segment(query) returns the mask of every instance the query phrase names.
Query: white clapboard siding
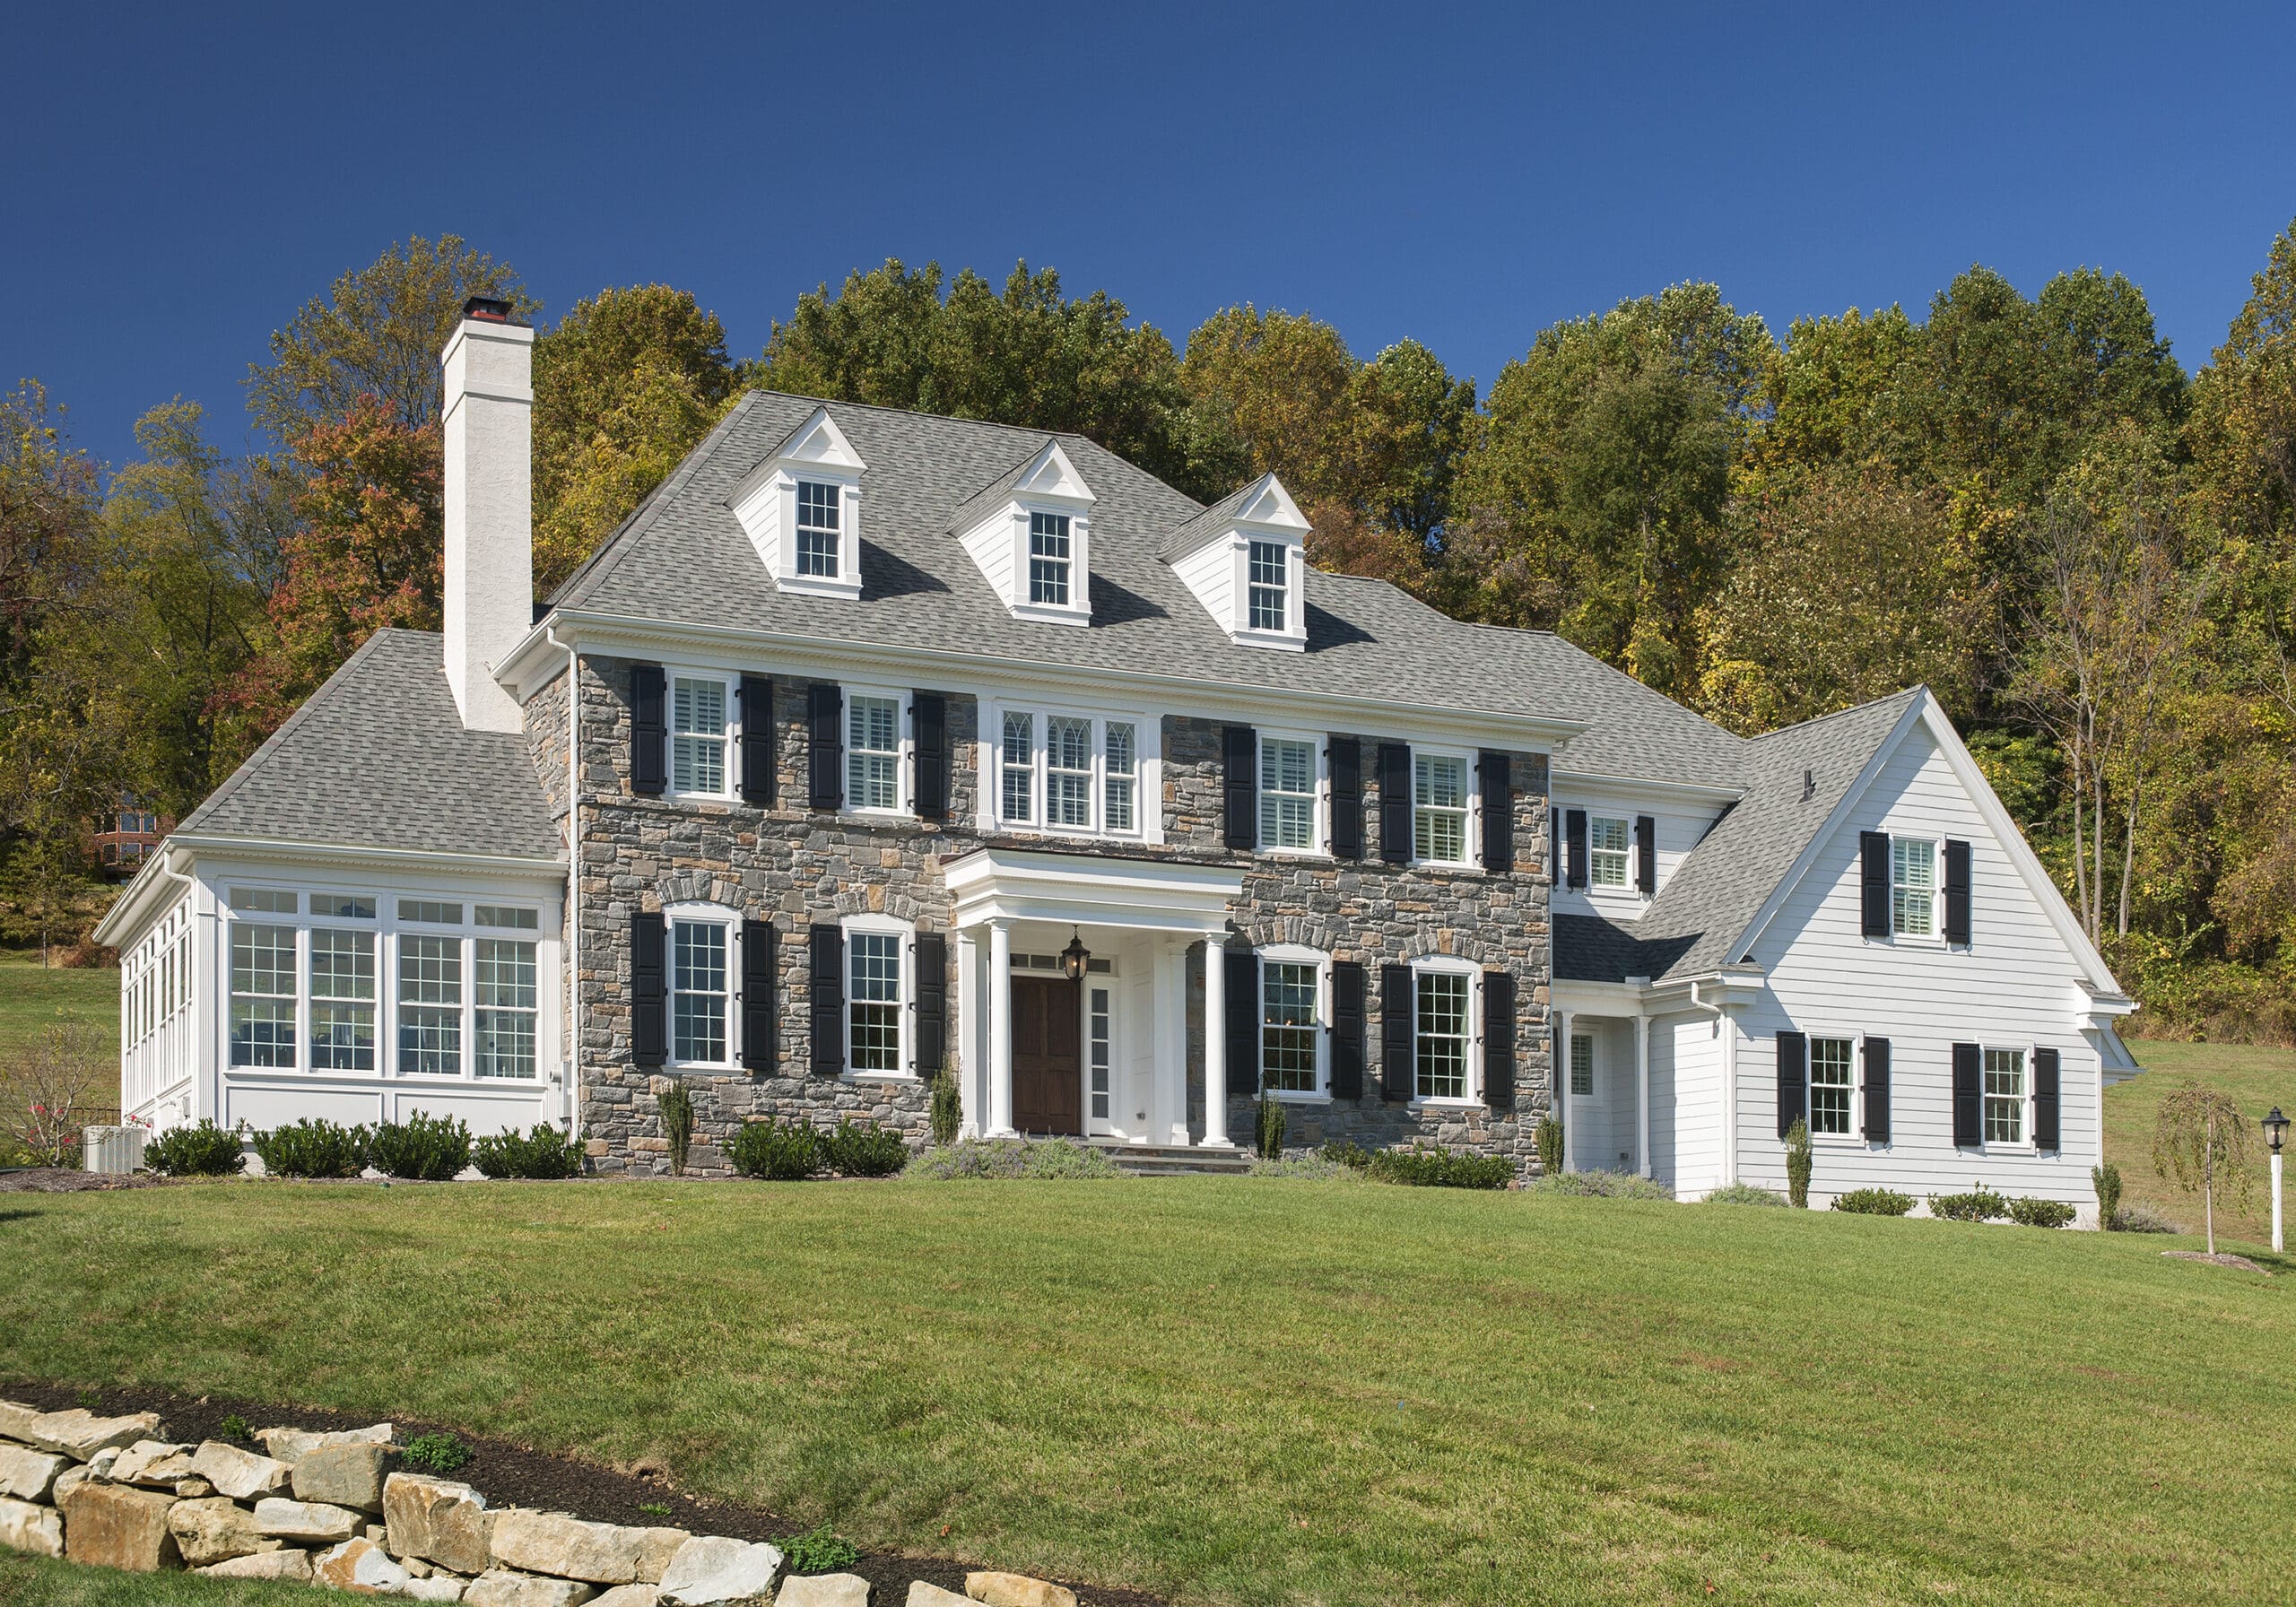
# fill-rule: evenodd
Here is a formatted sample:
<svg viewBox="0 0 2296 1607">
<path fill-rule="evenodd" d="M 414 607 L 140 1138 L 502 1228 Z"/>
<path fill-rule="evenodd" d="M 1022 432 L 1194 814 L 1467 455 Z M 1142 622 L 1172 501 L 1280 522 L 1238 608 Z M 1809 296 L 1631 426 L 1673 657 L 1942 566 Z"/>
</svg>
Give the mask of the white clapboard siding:
<svg viewBox="0 0 2296 1607">
<path fill-rule="evenodd" d="M 1710 830 L 1719 810 L 1702 805 L 1687 809 L 1673 798 L 1662 804 L 1637 796 L 1627 789 L 1598 789 L 1576 782 L 1561 784 L 1552 801 L 1554 810 L 1584 809 L 1589 814 L 1624 818 L 1629 823 L 1631 846 L 1633 821 L 1639 815 L 1651 816 L 1655 830 L 1654 869 L 1661 892 L 1674 872 Z M 1634 856 L 1630 845 L 1628 882 L 1624 888 L 1573 889 L 1561 882 L 1550 893 L 1553 913 L 1596 916 L 1623 923 L 1638 920 L 1651 900 L 1641 896 L 1633 886 Z"/>
<path fill-rule="evenodd" d="M 1652 1123 L 1653 1176 L 1686 1197 L 1701 1194 L 1722 1183 L 1725 1156 L 1722 1086 L 1722 1041 L 1710 1013 L 1657 1016 L 1649 1023 L 1654 1088 Z M 1663 1064 L 1667 1099 L 1663 1106 L 1657 1096 Z"/>
</svg>

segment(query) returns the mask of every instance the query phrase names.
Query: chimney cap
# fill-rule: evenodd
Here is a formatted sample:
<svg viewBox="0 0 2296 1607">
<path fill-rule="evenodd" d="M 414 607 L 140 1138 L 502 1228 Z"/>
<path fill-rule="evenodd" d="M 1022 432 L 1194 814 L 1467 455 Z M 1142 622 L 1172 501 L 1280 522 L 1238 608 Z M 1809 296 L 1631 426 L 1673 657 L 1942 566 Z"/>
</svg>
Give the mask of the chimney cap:
<svg viewBox="0 0 2296 1607">
<path fill-rule="evenodd" d="M 466 300 L 463 311 L 464 320 L 509 325 L 522 325 L 522 321 L 515 317 L 513 306 L 509 300 L 483 296 L 473 296 Z"/>
</svg>

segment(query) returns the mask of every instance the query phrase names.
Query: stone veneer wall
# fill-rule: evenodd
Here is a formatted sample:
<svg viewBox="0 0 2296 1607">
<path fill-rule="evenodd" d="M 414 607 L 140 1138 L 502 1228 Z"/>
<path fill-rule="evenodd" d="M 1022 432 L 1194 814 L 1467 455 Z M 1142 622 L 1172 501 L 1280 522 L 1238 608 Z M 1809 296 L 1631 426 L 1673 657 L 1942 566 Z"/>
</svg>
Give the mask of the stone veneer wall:
<svg viewBox="0 0 2296 1607">
<path fill-rule="evenodd" d="M 602 1172 L 667 1170 L 657 1098 L 666 1075 L 630 1060 L 629 916 L 683 900 L 713 902 L 778 928 L 778 1075 L 680 1073 L 696 1106 L 690 1171 L 726 1170 L 723 1142 L 742 1122 L 761 1117 L 865 1117 L 921 1136 L 926 1121 L 922 1084 L 855 1082 L 810 1076 L 806 928 L 815 917 L 878 911 L 946 934 L 952 923 L 941 864 L 981 845 L 1045 847 L 1044 838 L 977 830 L 977 703 L 970 694 L 946 693 L 952 764 L 949 825 L 838 817 L 806 809 L 805 682 L 776 676 L 777 805 L 638 798 L 628 789 L 630 662 L 586 655 L 581 663 L 579 1028 L 571 1033 L 591 1157 Z M 1221 723 L 1170 716 L 1162 723 L 1164 847 L 1061 840 L 1063 850 L 1238 864 L 1247 872 L 1231 925 L 1239 942 L 1304 943 L 1370 966 L 1373 984 L 1363 1099 L 1287 1107 L 1294 1144 L 1347 1137 L 1373 1147 L 1427 1140 L 1529 1160 L 1550 1089 L 1547 760 L 1543 754 L 1514 754 L 1516 873 L 1422 872 L 1368 860 L 1278 859 L 1231 853 L 1222 846 Z M 1515 1107 L 1417 1111 L 1379 1098 L 1377 967 L 1436 953 L 1511 969 L 1518 980 Z M 1189 960 L 1191 1116 L 1200 1128 L 1202 1113 L 1202 949 Z M 550 764 L 565 719 L 562 701 L 527 721 L 539 764 Z M 1365 734 L 1365 842 L 1375 845 L 1378 796 L 1369 734 Z M 1230 1099 L 1230 1133 L 1248 1140 L 1251 1100 Z M 961 1031 L 953 974 L 949 986 L 952 1042 Z M 553 755 L 563 774 L 563 736 Z"/>
</svg>

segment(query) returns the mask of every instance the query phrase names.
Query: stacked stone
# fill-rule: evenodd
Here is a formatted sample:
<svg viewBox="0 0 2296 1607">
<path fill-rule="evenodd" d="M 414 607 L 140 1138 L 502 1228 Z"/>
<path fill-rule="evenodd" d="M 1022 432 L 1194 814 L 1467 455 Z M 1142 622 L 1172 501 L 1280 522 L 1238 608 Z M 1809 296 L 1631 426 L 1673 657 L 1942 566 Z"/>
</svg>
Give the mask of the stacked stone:
<svg viewBox="0 0 2296 1607">
<path fill-rule="evenodd" d="M 213 1439 L 196 1446 L 168 1441 L 156 1413 L 100 1417 L 83 1409 L 50 1412 L 0 1400 L 0 1547 L 133 1571 L 173 1569 L 302 1584 L 357 1594 L 491 1607 L 696 1607 L 772 1600 L 778 1607 L 868 1607 L 870 1584 L 855 1575 L 791 1576 L 772 1594 L 784 1558 L 776 1546 L 663 1526 L 623 1526 L 524 1508 L 493 1509 L 471 1484 L 403 1471 L 391 1423 L 333 1433 L 277 1428 L 258 1431 L 261 1454 Z M 1076 1607 L 1074 1594 L 1048 1583 L 1004 1573 L 970 1574 L 965 1597 L 914 1581 L 908 1607 L 973 1601 L 996 1607 Z"/>
</svg>

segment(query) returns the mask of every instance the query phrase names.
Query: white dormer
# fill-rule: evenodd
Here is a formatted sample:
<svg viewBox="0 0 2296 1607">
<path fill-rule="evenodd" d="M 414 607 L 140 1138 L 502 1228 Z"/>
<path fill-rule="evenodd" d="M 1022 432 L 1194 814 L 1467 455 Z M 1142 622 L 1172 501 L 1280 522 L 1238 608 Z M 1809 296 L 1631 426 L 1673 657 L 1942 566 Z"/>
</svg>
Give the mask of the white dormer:
<svg viewBox="0 0 2296 1607">
<path fill-rule="evenodd" d="M 1305 651 L 1304 539 L 1311 527 L 1292 498 L 1272 472 L 1182 526 L 1166 543 L 1164 557 L 1236 644 L 1293 651 Z"/>
<path fill-rule="evenodd" d="M 819 408 L 744 480 L 729 503 L 781 592 L 857 599 L 861 589 L 859 526 L 861 477 L 865 468 L 826 408 Z"/>
<path fill-rule="evenodd" d="M 1090 625 L 1090 531 L 1094 496 L 1057 440 L 1048 439 L 1036 452 L 965 505 L 952 526 L 962 545 L 1015 618 L 1081 626 Z"/>
</svg>

